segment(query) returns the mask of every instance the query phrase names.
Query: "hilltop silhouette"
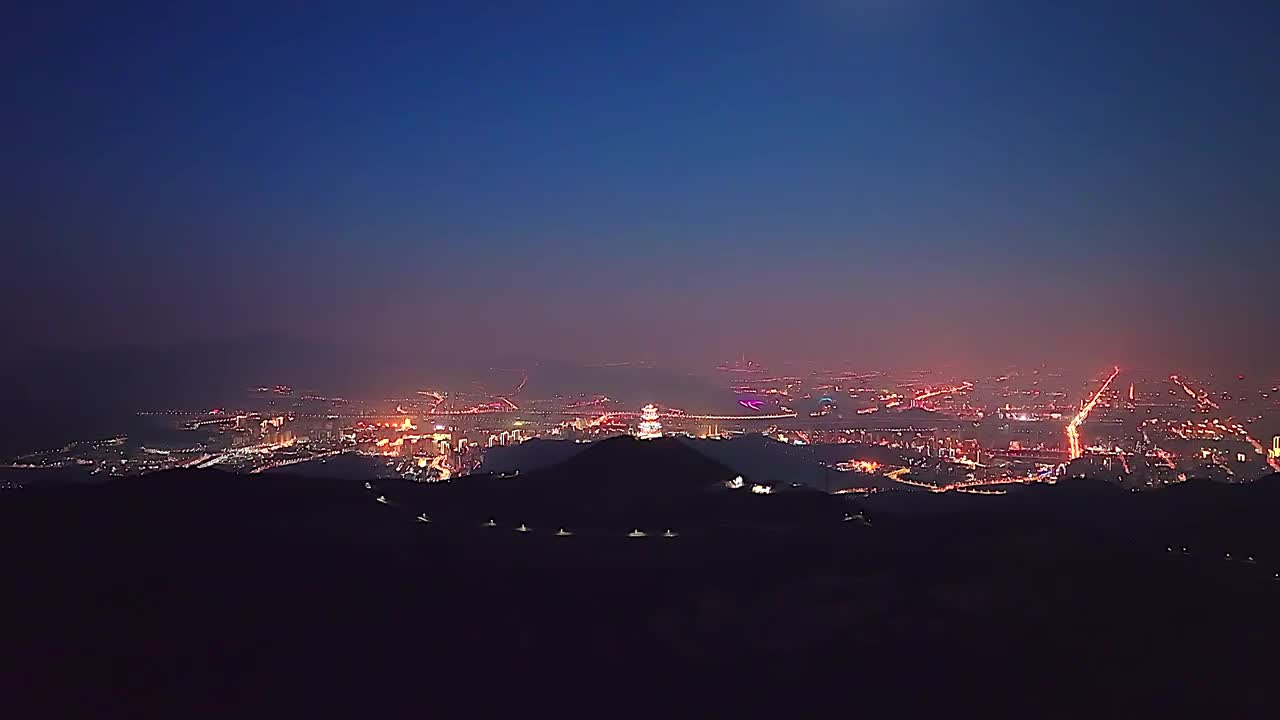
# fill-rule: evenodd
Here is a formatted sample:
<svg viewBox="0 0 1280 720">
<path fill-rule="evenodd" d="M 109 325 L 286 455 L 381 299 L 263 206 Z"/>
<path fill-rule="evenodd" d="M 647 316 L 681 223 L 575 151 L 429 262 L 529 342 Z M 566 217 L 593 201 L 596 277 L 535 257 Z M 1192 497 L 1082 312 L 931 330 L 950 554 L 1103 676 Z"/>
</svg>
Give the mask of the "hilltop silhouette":
<svg viewBox="0 0 1280 720">
<path fill-rule="evenodd" d="M 511 477 L 475 476 L 436 485 L 182 471 L 0 497 L 0 539 L 7 550 L 8 591 L 0 596 L 8 664 L 3 675 L 11 708 L 60 715 L 115 709 L 130 716 L 331 712 L 447 714 L 624 717 L 813 714 L 854 707 L 863 714 L 1077 717 L 1093 715 L 1259 717 L 1275 706 L 1270 659 L 1278 631 L 1273 609 L 1280 596 L 1276 478 L 1253 486 L 1188 486 L 1136 494 L 1083 480 L 1027 489 L 1001 497 L 964 497 L 965 503 L 926 515 L 809 492 L 758 494 L 724 485 L 733 471 L 678 442 L 621 439 L 598 443 L 560 464 Z M 952 494 L 900 493 L 903 503 L 944 501 Z"/>
</svg>

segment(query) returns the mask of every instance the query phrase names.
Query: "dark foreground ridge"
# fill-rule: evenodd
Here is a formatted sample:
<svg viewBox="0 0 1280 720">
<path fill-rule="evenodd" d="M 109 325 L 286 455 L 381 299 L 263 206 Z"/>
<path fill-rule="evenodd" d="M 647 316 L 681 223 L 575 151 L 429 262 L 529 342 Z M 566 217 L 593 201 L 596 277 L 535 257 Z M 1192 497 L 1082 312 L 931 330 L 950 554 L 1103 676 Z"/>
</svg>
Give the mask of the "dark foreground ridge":
<svg viewBox="0 0 1280 720">
<path fill-rule="evenodd" d="M 805 492 L 758 495 L 725 487 L 730 470 L 677 442 L 601 442 L 554 467 L 510 477 L 478 477 L 436 486 L 185 471 L 0 499 L 7 586 L 2 598 L 5 705 L 45 716 L 298 716 L 314 712 L 543 717 L 801 717 L 829 711 L 862 716 L 1247 717 L 1268 715 L 1278 697 L 1272 678 L 1280 552 L 1273 520 L 1280 505 L 1280 481 L 1272 477 L 1251 486 L 1186 486 L 1136 495 L 1085 481 L 1067 482 L 928 515 L 877 510 L 864 522 L 861 508 L 845 498 Z"/>
</svg>

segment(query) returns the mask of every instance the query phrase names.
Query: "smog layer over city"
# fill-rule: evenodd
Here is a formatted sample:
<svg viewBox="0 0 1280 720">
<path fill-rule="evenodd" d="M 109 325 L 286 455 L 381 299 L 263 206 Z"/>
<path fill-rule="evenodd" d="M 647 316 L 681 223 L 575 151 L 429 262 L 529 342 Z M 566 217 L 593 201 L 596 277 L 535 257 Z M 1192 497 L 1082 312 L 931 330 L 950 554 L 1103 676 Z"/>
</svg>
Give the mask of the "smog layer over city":
<svg viewBox="0 0 1280 720">
<path fill-rule="evenodd" d="M 1268 717 L 1279 697 L 1268 672 L 1280 629 L 1280 346 L 1275 295 L 1280 229 L 1280 47 L 1275 3 L 850 0 L 551 3 L 37 3 L 7 19 L 6 167 L 0 199 L 6 321 L 0 359 L 0 523 L 13 585 L 0 602 L 11 662 L 2 688 L 27 714 L 262 715 L 323 711 L 591 717 L 807 716 L 854 709 L 873 716 Z"/>
</svg>

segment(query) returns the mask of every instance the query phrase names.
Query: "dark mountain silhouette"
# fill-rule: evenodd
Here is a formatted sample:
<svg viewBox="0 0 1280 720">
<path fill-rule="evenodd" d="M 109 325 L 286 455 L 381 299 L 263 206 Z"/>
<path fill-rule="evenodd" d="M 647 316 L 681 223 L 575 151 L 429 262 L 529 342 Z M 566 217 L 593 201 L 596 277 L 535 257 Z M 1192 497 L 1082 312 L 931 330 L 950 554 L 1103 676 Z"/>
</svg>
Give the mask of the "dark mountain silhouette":
<svg viewBox="0 0 1280 720">
<path fill-rule="evenodd" d="M 816 513 L 839 519 L 851 505 L 845 499 L 816 494 L 784 499 L 754 495 L 747 487 L 731 491 L 725 484 L 738 474 L 672 438 L 644 441 L 625 436 L 598 441 L 562 463 L 511 477 L 481 475 L 462 478 L 455 482 L 404 487 L 400 492 L 407 502 L 439 521 L 472 526 L 492 517 L 509 526 L 521 523 L 623 534 L 636 528 L 661 532 L 667 529 L 753 526 L 763 524 L 780 527 L 801 526 Z"/>
<path fill-rule="evenodd" d="M 390 480 L 363 482 L 183 471 L 116 481 L 103 486 L 51 487 L 0 496 L 0 542 L 6 553 L 6 590 L 0 593 L 0 628 L 6 643 L 0 682 L 13 716 L 159 716 L 330 713 L 558 716 L 564 717 L 813 716 L 836 709 L 870 716 L 1269 717 L 1277 698 L 1271 670 L 1280 595 L 1276 479 L 1255 485 L 1179 487 L 1136 494 L 1082 481 L 1026 489 L 999 497 L 966 497 L 964 507 L 928 515 L 873 509 L 869 524 L 844 518 L 859 506 L 817 493 L 758 495 L 722 487 L 727 468 L 676 442 L 605 441 L 556 466 L 510 478 L 479 476 L 428 486 Z M 679 537 L 626 537 L 633 521 L 650 531 L 678 522 Z M 573 536 L 556 537 L 556 521 L 583 512 Z M 906 501 L 935 502 L 946 495 L 893 493 Z"/>
<path fill-rule="evenodd" d="M 543 476 L 543 483 L 571 492 L 607 491 L 616 492 L 620 489 L 660 493 L 702 490 L 732 478 L 734 474 L 731 470 L 693 451 L 676 439 L 638 440 L 629 436 L 619 436 L 594 443 L 585 451 L 560 464 Z"/>
<path fill-rule="evenodd" d="M 757 433 L 752 433 L 726 440 L 687 440 L 689 446 L 733 470 L 756 481 L 785 485 L 799 483 L 814 489 L 834 491 L 849 487 L 872 488 L 887 490 L 903 487 L 883 477 L 861 473 L 835 471 L 818 461 L 825 456 L 832 456 L 830 451 L 809 446 L 793 446 Z M 829 464 L 850 459 L 856 446 L 827 446 L 839 449 L 838 460 L 830 460 Z"/>
<path fill-rule="evenodd" d="M 526 472 L 550 466 L 562 462 L 583 451 L 590 445 L 566 440 L 550 440 L 534 438 L 515 445 L 491 447 L 486 450 L 481 471 L 488 473 L 501 473 L 519 471 Z"/>
<path fill-rule="evenodd" d="M 1280 487 L 1280 473 L 1271 473 L 1257 479 L 1252 485 L 1256 487 L 1264 487 L 1273 492 L 1277 487 Z"/>
</svg>

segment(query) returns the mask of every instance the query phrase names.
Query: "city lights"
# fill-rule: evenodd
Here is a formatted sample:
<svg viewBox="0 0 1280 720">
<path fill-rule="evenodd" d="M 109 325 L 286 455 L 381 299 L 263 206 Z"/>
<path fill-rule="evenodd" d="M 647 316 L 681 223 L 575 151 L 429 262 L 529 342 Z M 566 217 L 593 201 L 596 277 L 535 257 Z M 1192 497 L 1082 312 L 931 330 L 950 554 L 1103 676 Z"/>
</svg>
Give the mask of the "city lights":
<svg viewBox="0 0 1280 720">
<path fill-rule="evenodd" d="M 1069 455 L 1072 460 L 1080 458 L 1082 454 L 1079 436 L 1079 427 L 1088 417 L 1118 374 L 1120 369 L 1116 367 L 1100 388 L 1071 420 L 1068 424 L 1066 429 L 1069 445 Z"/>
<path fill-rule="evenodd" d="M 932 491 L 1000 489 L 1001 484 L 1055 481 L 1073 460 L 1072 473 L 1096 473 L 1138 489 L 1150 489 L 1204 475 L 1239 483 L 1280 468 L 1280 446 L 1265 447 L 1254 435 L 1275 435 L 1265 420 L 1269 405 L 1280 403 L 1269 377 L 1244 401 L 1235 375 L 1230 390 L 1193 382 L 1183 375 L 1133 376 L 1115 393 L 1116 367 L 1083 402 L 1075 402 L 1067 375 L 1040 370 L 1005 372 L 991 379 L 950 377 L 938 371 L 820 371 L 802 375 L 774 374 L 756 362 L 747 385 L 739 372 L 723 380 L 720 405 L 683 401 L 679 407 L 628 406 L 601 389 L 574 396 L 540 396 L 524 370 L 502 387 L 417 390 L 386 399 L 341 397 L 317 391 L 296 395 L 255 392 L 217 407 L 145 411 L 138 417 L 182 429 L 190 439 L 183 444 L 145 444 L 122 436 L 110 442 L 84 442 L 12 458 L 5 466 L 13 469 L 80 468 L 87 474 L 132 475 L 177 468 L 212 468 L 254 474 L 280 470 L 303 471 L 345 458 L 362 458 L 374 468 L 417 483 L 455 482 L 482 472 L 489 457 L 534 438 L 583 444 L 625 433 L 645 440 L 671 436 L 716 442 L 748 435 L 767 437 L 798 452 L 837 443 L 893 449 L 898 458 L 863 452 L 814 461 L 819 468 L 885 478 L 891 485 Z M 785 484 L 728 482 L 758 495 L 778 492 L 791 481 Z M 828 492 L 846 492 L 850 485 L 810 479 Z M 511 481 L 521 469 L 503 466 L 490 475 Z M 787 398 L 773 413 L 758 398 Z M 1094 437 L 1087 448 L 1081 436 L 1087 422 Z M 1247 411 L 1227 403 L 1252 403 Z"/>
</svg>

